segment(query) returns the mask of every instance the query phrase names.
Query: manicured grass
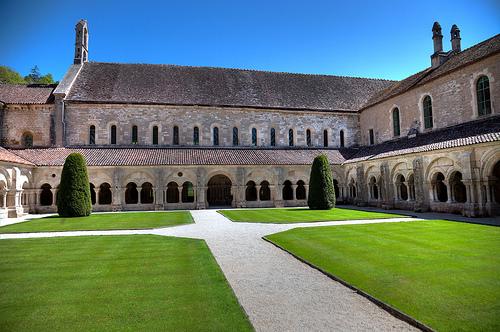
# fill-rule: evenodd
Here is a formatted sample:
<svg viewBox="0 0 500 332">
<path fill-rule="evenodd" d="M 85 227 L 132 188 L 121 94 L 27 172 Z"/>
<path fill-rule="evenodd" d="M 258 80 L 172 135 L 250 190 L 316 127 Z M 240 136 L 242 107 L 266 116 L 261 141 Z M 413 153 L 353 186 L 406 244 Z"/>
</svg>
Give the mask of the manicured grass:
<svg viewBox="0 0 500 332">
<path fill-rule="evenodd" d="M 61 218 L 57 216 L 45 217 L 47 218 L 34 219 L 21 223 L 0 227 L 0 233 L 44 232 L 53 231 L 101 230 L 128 229 L 143 229 L 173 226 L 191 223 L 193 222 L 190 212 L 184 211 L 177 211 L 175 212 L 141 212 L 119 213 L 110 213 L 92 214 L 88 217 L 66 218 Z"/>
<path fill-rule="evenodd" d="M 372 212 L 348 209 L 340 208 L 336 208 L 329 210 L 311 210 L 308 208 L 258 208 L 254 209 L 246 209 L 224 210 L 217 211 L 234 222 L 276 223 L 297 223 L 308 222 L 331 221 L 349 220 L 376 219 L 403 217 L 405 216 L 387 213 Z"/>
<path fill-rule="evenodd" d="M 388 223 L 360 225 L 299 228 L 267 236 L 266 238 L 301 258 L 400 310 L 439 331 L 500 331 L 500 227 L 477 225 L 446 221 L 416 221 L 408 223 Z"/>
<path fill-rule="evenodd" d="M 129 236 L 72 237 L 32 239 L 0 240 L 0 331 L 248 331 L 252 328 L 224 276 L 204 241 L 178 238 L 169 238 L 151 235 L 133 235 Z"/>
</svg>

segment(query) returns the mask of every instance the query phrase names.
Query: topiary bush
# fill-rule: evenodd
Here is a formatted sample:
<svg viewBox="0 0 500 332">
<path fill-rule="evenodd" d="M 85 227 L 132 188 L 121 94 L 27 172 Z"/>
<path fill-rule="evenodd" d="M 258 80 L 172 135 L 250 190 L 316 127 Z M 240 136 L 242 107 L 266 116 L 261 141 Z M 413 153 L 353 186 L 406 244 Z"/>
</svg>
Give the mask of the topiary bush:
<svg viewBox="0 0 500 332">
<path fill-rule="evenodd" d="M 62 217 L 78 217 L 90 215 L 92 207 L 91 202 L 90 186 L 85 158 L 80 153 L 71 153 L 66 159 L 63 168 L 57 198 L 57 202 L 58 214 Z"/>
<path fill-rule="evenodd" d="M 326 155 L 319 155 L 314 159 L 311 170 L 309 185 L 308 205 L 310 209 L 320 210 L 321 209 L 325 210 L 335 208 L 335 193 L 332 174 L 328 159 Z"/>
</svg>

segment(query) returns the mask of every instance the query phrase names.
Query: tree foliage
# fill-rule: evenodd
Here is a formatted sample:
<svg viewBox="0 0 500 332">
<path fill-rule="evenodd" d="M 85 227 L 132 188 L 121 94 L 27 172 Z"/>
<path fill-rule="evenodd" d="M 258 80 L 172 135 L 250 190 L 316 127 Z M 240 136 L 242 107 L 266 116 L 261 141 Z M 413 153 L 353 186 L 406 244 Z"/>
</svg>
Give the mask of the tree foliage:
<svg viewBox="0 0 500 332">
<path fill-rule="evenodd" d="M 0 66 L 0 83 L 9 84 L 21 84 L 26 83 L 22 76 L 18 73 L 10 68 L 6 66 Z"/>
<path fill-rule="evenodd" d="M 6 66 L 0 66 L 0 83 L 9 84 L 52 84 L 56 83 L 53 78 L 52 74 L 41 75 L 39 68 L 35 65 L 31 70 L 29 74 L 23 77 L 19 73 L 12 69 Z"/>
<path fill-rule="evenodd" d="M 319 155 L 314 160 L 311 170 L 309 185 L 308 205 L 310 209 L 330 209 L 335 207 L 335 193 L 332 174 L 328 159 L 326 155 Z"/>
<path fill-rule="evenodd" d="M 66 159 L 63 167 L 59 189 L 57 197 L 57 202 L 58 212 L 61 217 L 78 217 L 90 215 L 92 207 L 91 202 L 90 186 L 89 181 L 86 163 L 84 157 L 78 153 L 71 153 Z"/>
</svg>

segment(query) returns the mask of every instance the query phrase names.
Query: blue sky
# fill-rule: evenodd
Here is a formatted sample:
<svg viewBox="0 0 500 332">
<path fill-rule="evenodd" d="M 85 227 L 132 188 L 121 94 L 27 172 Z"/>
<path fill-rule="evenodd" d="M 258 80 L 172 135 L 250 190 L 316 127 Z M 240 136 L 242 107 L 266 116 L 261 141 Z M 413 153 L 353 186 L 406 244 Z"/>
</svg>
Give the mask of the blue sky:
<svg viewBox="0 0 500 332">
<path fill-rule="evenodd" d="M 423 1 L 311 1 L 217 1 L 161 1 L 139 0 L 132 1 L 90 0 L 79 1 L 17 0 L 0 0 L 0 65 L 8 65 L 25 76 L 33 65 L 38 65 L 42 73 L 51 72 L 56 79 L 61 79 L 73 59 L 74 45 L 74 25 L 81 18 L 87 19 L 89 24 L 89 61 L 137 63 L 158 63 L 199 66 L 210 66 L 293 72 L 327 74 L 394 79 L 402 79 L 429 66 L 432 51 L 431 28 L 434 21 L 439 21 L 443 29 L 445 51 L 450 49 L 449 32 L 452 24 L 457 24 L 461 31 L 463 49 L 475 44 L 500 32 L 500 1 L 463 1 L 459 0 Z"/>
</svg>

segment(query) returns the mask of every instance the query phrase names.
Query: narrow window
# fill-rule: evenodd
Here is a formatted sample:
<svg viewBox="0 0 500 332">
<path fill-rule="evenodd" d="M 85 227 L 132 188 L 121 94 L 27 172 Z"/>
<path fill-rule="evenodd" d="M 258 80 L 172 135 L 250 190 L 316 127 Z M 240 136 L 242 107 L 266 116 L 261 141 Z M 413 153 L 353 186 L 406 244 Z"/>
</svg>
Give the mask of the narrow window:
<svg viewBox="0 0 500 332">
<path fill-rule="evenodd" d="M 213 144 L 214 146 L 218 146 L 219 144 L 219 131 L 218 127 L 214 127 L 213 130 Z"/>
<path fill-rule="evenodd" d="M 311 132 L 308 128 L 306 131 L 306 143 L 308 147 L 310 147 L 312 143 L 311 140 Z"/>
<path fill-rule="evenodd" d="M 478 112 L 478 116 L 483 116 L 491 113 L 491 103 L 490 96 L 489 79 L 485 76 L 481 76 L 477 82 L 476 88 L 477 94 Z"/>
<path fill-rule="evenodd" d="M 132 144 L 137 144 L 138 142 L 138 127 L 134 125 L 132 128 Z"/>
<path fill-rule="evenodd" d="M 173 129 L 173 145 L 179 145 L 179 128 L 178 126 L 174 126 Z"/>
<path fill-rule="evenodd" d="M 328 132 L 329 131 L 325 130 L 323 132 L 323 143 L 324 147 L 328 147 Z"/>
<path fill-rule="evenodd" d="M 340 132 L 340 146 L 342 149 L 345 145 L 344 136 L 344 132 L 342 129 Z"/>
<path fill-rule="evenodd" d="M 396 108 L 392 111 L 393 126 L 393 130 L 394 136 L 400 136 L 400 123 L 399 114 L 399 110 L 400 109 Z"/>
<path fill-rule="evenodd" d="M 33 146 L 33 135 L 29 132 L 27 132 L 22 135 L 22 144 L 24 148 L 32 148 Z"/>
<path fill-rule="evenodd" d="M 114 125 L 111 126 L 110 143 L 112 144 L 116 144 L 116 126 Z"/>
<path fill-rule="evenodd" d="M 91 125 L 89 131 L 89 143 L 90 145 L 94 145 L 95 143 L 95 126 L 93 125 Z"/>
<path fill-rule="evenodd" d="M 369 129 L 369 144 L 372 145 L 374 144 L 374 133 L 373 129 Z"/>
<path fill-rule="evenodd" d="M 237 127 L 233 127 L 232 134 L 232 138 L 233 146 L 238 146 L 239 144 L 239 140 L 238 129 Z"/>
<path fill-rule="evenodd" d="M 193 132 L 193 145 L 199 145 L 199 129 L 198 127 L 194 127 Z"/>
<path fill-rule="evenodd" d="M 158 126 L 154 126 L 153 129 L 153 131 L 152 136 L 153 134 L 152 141 L 153 145 L 158 145 Z"/>
<path fill-rule="evenodd" d="M 273 128 L 271 128 L 270 135 L 270 145 L 272 146 L 276 146 L 276 140 L 275 129 Z"/>
<path fill-rule="evenodd" d="M 424 121 L 424 128 L 426 129 L 431 128 L 434 126 L 433 125 L 432 102 L 430 96 L 426 96 L 423 100 Z"/>
<path fill-rule="evenodd" d="M 294 146 L 294 134 L 293 129 L 289 129 L 289 136 L 288 134 L 289 138 L 288 136 L 289 140 L 289 145 L 290 147 Z"/>
<path fill-rule="evenodd" d="M 257 146 L 257 132 L 256 128 L 252 128 L 252 144 L 253 146 Z"/>
</svg>

